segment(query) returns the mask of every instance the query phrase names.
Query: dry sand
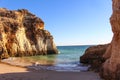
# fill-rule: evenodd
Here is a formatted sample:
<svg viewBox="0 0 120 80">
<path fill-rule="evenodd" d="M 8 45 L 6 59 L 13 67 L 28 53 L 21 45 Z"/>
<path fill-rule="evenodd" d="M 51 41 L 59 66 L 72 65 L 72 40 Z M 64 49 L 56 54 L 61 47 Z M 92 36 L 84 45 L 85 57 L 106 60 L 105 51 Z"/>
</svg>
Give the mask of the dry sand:
<svg viewBox="0 0 120 80">
<path fill-rule="evenodd" d="M 44 70 L 38 71 L 32 70 L 25 68 L 13 66 L 1 63 L 0 64 L 0 80 L 101 80 L 98 74 L 93 72 L 64 72 L 48 71 Z"/>
</svg>

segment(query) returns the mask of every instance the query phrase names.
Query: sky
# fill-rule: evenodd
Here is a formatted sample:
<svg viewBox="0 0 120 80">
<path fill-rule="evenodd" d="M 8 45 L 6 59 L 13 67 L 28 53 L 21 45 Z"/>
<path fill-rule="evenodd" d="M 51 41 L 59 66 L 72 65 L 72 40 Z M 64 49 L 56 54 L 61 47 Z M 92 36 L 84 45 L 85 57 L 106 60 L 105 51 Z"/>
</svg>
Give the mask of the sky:
<svg viewBox="0 0 120 80">
<path fill-rule="evenodd" d="M 111 26 L 109 22 L 109 19 L 112 13 L 112 0 L 0 0 L 0 7 L 5 8 L 12 10 L 23 9 L 27 9 L 32 13 L 41 18 L 45 23 L 45 29 L 49 31 L 50 31 L 54 38 L 55 44 L 58 45 L 82 45 L 99 44 L 103 44 L 111 42 L 113 34 L 112 33 Z"/>
</svg>

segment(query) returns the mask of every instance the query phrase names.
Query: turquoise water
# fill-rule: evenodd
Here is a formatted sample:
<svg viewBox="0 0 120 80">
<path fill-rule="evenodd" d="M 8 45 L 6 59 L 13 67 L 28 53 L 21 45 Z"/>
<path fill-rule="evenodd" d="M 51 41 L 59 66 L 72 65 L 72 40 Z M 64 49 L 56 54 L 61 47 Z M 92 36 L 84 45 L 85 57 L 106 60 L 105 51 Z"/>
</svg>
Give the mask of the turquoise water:
<svg viewBox="0 0 120 80">
<path fill-rule="evenodd" d="M 60 53 L 61 54 L 57 55 L 57 59 L 58 61 L 57 62 L 58 64 L 63 63 L 78 63 L 79 61 L 80 56 L 84 54 L 85 50 L 90 46 L 59 46 L 57 47 L 60 52 Z"/>
<path fill-rule="evenodd" d="M 80 63 L 79 62 L 80 56 L 82 56 L 87 48 L 91 46 L 58 46 L 59 54 L 52 55 L 48 55 L 34 56 L 27 57 L 17 58 L 12 58 L 5 60 L 4 58 L 3 62 L 6 62 L 14 65 L 27 66 L 30 68 L 33 68 L 38 70 L 43 69 L 51 70 L 56 71 L 75 71 L 73 72 L 86 71 L 88 68 L 88 66 L 84 66 Z"/>
<path fill-rule="evenodd" d="M 85 67 L 81 66 L 80 62 L 79 64 L 80 56 L 82 56 L 87 48 L 91 46 L 59 46 L 57 47 L 60 52 L 61 53 L 56 56 L 56 61 L 55 65 L 48 68 L 49 69 L 59 71 L 80 71 L 87 70 L 88 67 L 83 66 Z"/>
<path fill-rule="evenodd" d="M 81 55 L 82 56 L 87 48 L 91 46 L 58 46 L 59 54 L 53 55 L 37 56 L 29 57 L 25 57 L 28 61 L 31 60 L 33 62 L 38 62 L 36 63 L 41 65 L 35 67 L 41 67 L 45 69 L 59 71 L 84 71 L 88 69 L 88 68 L 87 66 L 83 66 L 79 63 L 79 59 Z"/>
</svg>

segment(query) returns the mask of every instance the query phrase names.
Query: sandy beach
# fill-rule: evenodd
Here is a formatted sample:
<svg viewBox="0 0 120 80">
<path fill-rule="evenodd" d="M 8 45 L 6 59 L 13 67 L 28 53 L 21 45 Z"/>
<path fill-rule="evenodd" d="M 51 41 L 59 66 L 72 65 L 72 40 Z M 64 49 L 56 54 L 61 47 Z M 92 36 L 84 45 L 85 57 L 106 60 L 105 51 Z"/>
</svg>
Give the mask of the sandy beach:
<svg viewBox="0 0 120 80">
<path fill-rule="evenodd" d="M 0 63 L 0 80 L 101 80 L 98 74 L 93 72 L 59 72 L 53 71 L 41 70 L 39 71 L 33 70 L 26 68 L 19 67 L 15 66 L 7 65 L 9 64 Z"/>
</svg>

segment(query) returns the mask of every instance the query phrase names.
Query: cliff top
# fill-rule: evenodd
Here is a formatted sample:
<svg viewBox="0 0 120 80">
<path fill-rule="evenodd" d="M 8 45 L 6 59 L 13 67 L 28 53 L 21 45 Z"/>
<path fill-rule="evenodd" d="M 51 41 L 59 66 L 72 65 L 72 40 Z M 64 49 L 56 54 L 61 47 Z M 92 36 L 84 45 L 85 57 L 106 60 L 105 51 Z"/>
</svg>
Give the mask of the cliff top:
<svg viewBox="0 0 120 80">
<path fill-rule="evenodd" d="M 30 28 L 31 27 L 36 27 L 40 29 L 44 29 L 44 22 L 42 21 L 43 20 L 37 17 L 33 14 L 28 11 L 29 10 L 23 9 L 13 10 L 9 10 L 5 8 L 0 8 L 0 20 L 3 24 L 5 22 L 10 23 L 8 22 L 13 23 L 20 25 L 22 22 L 23 24 L 24 25 L 29 25 Z M 33 24 L 31 25 L 29 24 Z M 27 27 L 29 27 L 27 26 L 25 26 Z M 28 24 L 25 24 L 26 23 Z"/>
</svg>

